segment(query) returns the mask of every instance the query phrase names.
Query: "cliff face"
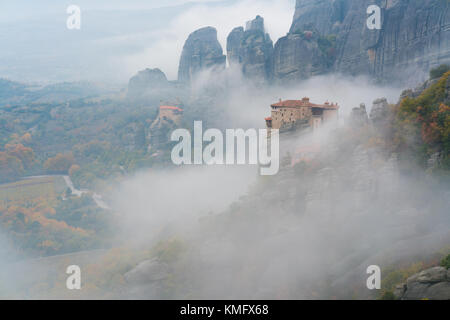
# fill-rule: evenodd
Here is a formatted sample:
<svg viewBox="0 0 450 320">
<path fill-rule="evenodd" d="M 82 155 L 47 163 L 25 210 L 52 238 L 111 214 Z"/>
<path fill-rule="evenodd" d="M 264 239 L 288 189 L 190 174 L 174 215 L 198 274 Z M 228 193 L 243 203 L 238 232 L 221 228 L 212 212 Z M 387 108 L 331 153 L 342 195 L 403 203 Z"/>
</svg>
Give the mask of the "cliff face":
<svg viewBox="0 0 450 320">
<path fill-rule="evenodd" d="M 182 82 L 190 82 L 193 76 L 202 70 L 210 68 L 225 68 L 226 62 L 226 57 L 224 54 L 221 46 L 217 39 L 217 30 L 212 27 L 205 27 L 190 34 L 184 45 L 180 61 L 178 75 L 178 80 Z"/>
<path fill-rule="evenodd" d="M 318 71 L 322 71 L 323 66 L 317 66 L 317 62 L 310 60 L 315 57 L 314 48 L 300 49 L 306 47 L 299 38 L 293 35 L 303 35 L 307 32 L 317 32 L 319 36 L 319 46 L 324 39 L 332 37 L 337 38 L 331 49 L 333 57 L 327 57 L 329 62 L 325 69 L 329 72 L 334 71 L 352 75 L 367 74 L 382 80 L 395 78 L 399 73 L 404 78 L 422 71 L 427 73 L 431 67 L 450 61 L 450 17 L 449 2 L 445 0 L 297 0 L 293 22 L 288 36 L 280 39 L 276 44 L 275 55 L 275 76 L 281 78 L 289 73 L 295 79 L 313 75 Z M 368 16 L 366 12 L 368 7 L 373 4 L 381 6 L 382 24 L 381 30 L 369 30 L 366 25 Z M 315 68 L 304 67 L 305 65 L 316 66 Z M 298 71 L 302 65 L 305 71 Z"/>
<path fill-rule="evenodd" d="M 348 10 L 349 0 L 338 0 L 334 1 L 326 0 L 296 0 L 296 7 L 293 20 L 290 31 L 291 34 L 306 27 L 304 26 L 313 26 L 322 34 L 328 34 L 344 20 L 345 14 Z"/>
<path fill-rule="evenodd" d="M 328 55 L 326 48 L 322 48 L 319 44 L 320 40 L 317 35 L 309 31 L 304 32 L 293 33 L 279 39 L 276 44 L 274 50 L 274 75 L 275 79 L 281 82 L 305 79 L 311 76 L 318 75 L 325 73 L 329 70 Z"/>
<path fill-rule="evenodd" d="M 400 70 L 418 67 L 428 73 L 430 67 L 446 62 L 450 62 L 450 9 L 449 2 L 444 0 L 417 0 L 413 1 L 394 1 L 386 10 L 386 19 L 383 32 L 380 36 L 379 44 L 375 48 L 376 55 L 373 64 L 373 71 L 376 75 L 380 76 L 385 74 L 389 75 Z"/>
<path fill-rule="evenodd" d="M 265 31 L 263 17 L 257 16 L 254 20 L 247 22 L 245 32 L 242 27 L 235 28 L 229 35 L 227 39 L 227 53 L 229 62 L 231 66 L 239 66 L 246 77 L 258 81 L 270 81 L 273 77 L 273 43 L 269 35 Z"/>
<path fill-rule="evenodd" d="M 241 43 L 245 32 L 243 27 L 236 27 L 238 28 L 234 28 L 227 38 L 227 55 L 228 61 L 230 66 L 233 66 L 240 65 L 242 62 L 241 47 Z"/>
</svg>

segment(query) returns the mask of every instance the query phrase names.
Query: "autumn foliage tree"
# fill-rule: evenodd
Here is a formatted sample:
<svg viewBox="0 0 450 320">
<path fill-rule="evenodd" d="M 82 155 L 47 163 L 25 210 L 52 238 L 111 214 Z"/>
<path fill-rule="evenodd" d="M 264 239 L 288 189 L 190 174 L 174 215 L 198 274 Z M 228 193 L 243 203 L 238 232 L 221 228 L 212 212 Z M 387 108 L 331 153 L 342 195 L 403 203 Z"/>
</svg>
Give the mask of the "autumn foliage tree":
<svg viewBox="0 0 450 320">
<path fill-rule="evenodd" d="M 31 134 L 29 133 L 25 133 L 20 139 L 22 143 L 27 144 L 31 143 L 32 139 Z"/>
<path fill-rule="evenodd" d="M 70 153 L 64 154 L 60 153 L 55 156 L 56 157 L 50 158 L 44 163 L 44 168 L 48 173 L 59 174 L 67 174 L 69 169 L 74 163 L 74 157 L 72 153 Z"/>
<path fill-rule="evenodd" d="M 74 175 L 75 174 L 81 169 L 79 165 L 76 164 L 72 165 L 69 169 L 68 174 L 69 172 L 69 176 L 73 177 Z"/>
<path fill-rule="evenodd" d="M 18 158 L 10 155 L 6 152 L 0 152 L 0 182 L 7 182 L 15 179 L 20 176 L 24 174 L 24 168 L 21 160 Z"/>
<path fill-rule="evenodd" d="M 32 149 L 21 144 L 6 144 L 5 147 L 6 152 L 11 156 L 15 157 L 21 160 L 22 163 L 25 169 L 29 169 L 32 165 L 34 160 L 34 153 Z"/>
<path fill-rule="evenodd" d="M 6 144 L 4 147 L 4 151 L 0 151 L 0 182 L 7 182 L 18 178 L 24 175 L 26 171 L 32 167 L 34 163 L 34 153 L 32 149 L 28 147 L 26 147 L 19 143 L 15 144 Z"/>
<path fill-rule="evenodd" d="M 446 86 L 450 76 L 450 71 L 448 71 L 435 83 L 421 93 L 423 94 L 416 98 L 405 98 L 400 104 L 396 111 L 397 126 L 397 139 L 404 141 L 409 141 L 409 145 L 406 145 L 407 148 L 416 148 L 416 150 L 421 150 L 423 162 L 433 153 L 439 153 L 442 160 L 442 166 L 450 170 L 450 107 L 445 103 L 446 99 Z"/>
</svg>

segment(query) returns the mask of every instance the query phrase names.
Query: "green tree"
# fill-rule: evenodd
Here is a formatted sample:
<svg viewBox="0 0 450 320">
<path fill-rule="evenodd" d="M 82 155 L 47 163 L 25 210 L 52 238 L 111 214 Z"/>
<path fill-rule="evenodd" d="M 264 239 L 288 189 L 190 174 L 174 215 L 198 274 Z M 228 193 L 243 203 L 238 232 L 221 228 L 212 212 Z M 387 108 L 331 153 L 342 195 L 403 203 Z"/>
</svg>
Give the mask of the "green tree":
<svg viewBox="0 0 450 320">
<path fill-rule="evenodd" d="M 450 254 L 448 255 L 443 259 L 442 258 L 441 265 L 441 266 L 446 268 L 449 269 L 450 269 Z"/>
</svg>

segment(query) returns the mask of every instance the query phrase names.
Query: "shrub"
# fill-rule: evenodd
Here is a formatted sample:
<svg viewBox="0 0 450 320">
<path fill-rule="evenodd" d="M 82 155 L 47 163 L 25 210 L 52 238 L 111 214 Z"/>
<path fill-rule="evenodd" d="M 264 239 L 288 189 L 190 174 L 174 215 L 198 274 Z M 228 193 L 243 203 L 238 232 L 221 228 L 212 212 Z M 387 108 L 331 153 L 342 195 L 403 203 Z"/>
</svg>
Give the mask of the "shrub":
<svg viewBox="0 0 450 320">
<path fill-rule="evenodd" d="M 441 266 L 446 268 L 449 269 L 450 267 L 450 254 L 448 255 L 443 259 L 442 258 L 441 265 Z"/>
<path fill-rule="evenodd" d="M 419 97 L 415 98 L 405 98 L 396 110 L 396 118 L 397 124 L 394 129 L 397 131 L 399 141 L 409 141 L 409 144 L 402 146 L 407 148 L 416 154 L 419 163 L 424 166 L 432 153 L 440 152 L 440 160 L 439 168 L 445 170 L 449 170 L 450 142 L 449 144 L 450 130 L 450 107 L 443 102 L 446 100 L 446 84 L 450 76 L 450 71 L 448 71 L 435 83 L 421 93 Z M 409 138 L 405 140 L 406 132 Z"/>
</svg>

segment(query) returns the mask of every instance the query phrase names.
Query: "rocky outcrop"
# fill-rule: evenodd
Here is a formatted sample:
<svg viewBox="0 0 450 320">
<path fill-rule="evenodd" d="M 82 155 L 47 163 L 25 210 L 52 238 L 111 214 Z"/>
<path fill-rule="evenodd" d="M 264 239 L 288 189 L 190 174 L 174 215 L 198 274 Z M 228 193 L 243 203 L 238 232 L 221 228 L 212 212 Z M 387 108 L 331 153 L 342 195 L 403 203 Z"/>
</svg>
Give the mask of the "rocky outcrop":
<svg viewBox="0 0 450 320">
<path fill-rule="evenodd" d="M 180 61 L 178 73 L 178 79 L 180 82 L 189 83 L 197 73 L 203 70 L 212 68 L 215 69 L 221 69 L 225 68 L 226 62 L 226 57 L 223 53 L 223 49 L 217 39 L 217 30 L 212 27 L 205 27 L 190 34 L 184 45 Z"/>
<path fill-rule="evenodd" d="M 350 117 L 350 124 L 353 126 L 360 127 L 365 125 L 368 124 L 369 120 L 365 105 L 366 104 L 362 103 L 359 108 L 353 108 Z"/>
<path fill-rule="evenodd" d="M 159 91 L 166 89 L 170 86 L 165 74 L 158 68 L 152 69 L 148 69 L 148 68 L 139 72 L 129 80 L 127 97 L 131 99 L 142 99 L 146 97 L 154 94 Z"/>
<path fill-rule="evenodd" d="M 434 66 L 450 61 L 450 10 L 448 1 L 436 0 L 411 1 L 401 0 L 297 0 L 293 22 L 288 36 L 280 39 L 276 45 L 275 64 L 275 76 L 283 78 L 289 75 L 296 79 L 313 75 L 317 72 L 317 68 L 304 68 L 302 72 L 298 72 L 299 66 L 318 64 L 313 60 L 317 57 L 308 50 L 299 50 L 295 53 L 294 48 L 301 48 L 307 45 L 300 43 L 307 40 L 294 36 L 308 31 L 317 32 L 321 38 L 336 37 L 336 42 L 333 46 L 334 61 L 325 69 L 351 75 L 366 74 L 381 80 L 391 80 L 397 78 L 401 80 L 421 81 L 420 76 L 427 73 Z M 382 9 L 382 30 L 369 30 L 366 25 L 367 17 L 367 8 L 375 3 Z"/>
<path fill-rule="evenodd" d="M 401 71 L 403 77 L 415 74 L 417 69 L 428 75 L 428 71 L 433 67 L 450 60 L 450 6 L 448 1 L 436 0 L 408 1 L 402 0 L 389 1 L 384 11 L 385 21 L 379 39 L 374 47 L 375 57 L 372 62 L 373 72 L 377 77 L 388 79 Z"/>
<path fill-rule="evenodd" d="M 340 23 L 342 23 L 345 17 L 345 14 L 348 10 L 349 1 L 345 0 L 338 0 L 334 1 L 324 0 L 297 0 L 293 21 L 290 29 L 290 33 L 294 33 L 300 31 L 313 27 L 322 34 L 329 34 L 338 27 Z"/>
<path fill-rule="evenodd" d="M 424 91 L 429 88 L 439 80 L 440 79 L 430 79 L 417 86 L 413 89 L 408 89 L 403 91 L 400 97 L 400 101 L 407 97 L 412 98 L 414 99 L 419 97 L 422 93 Z"/>
<path fill-rule="evenodd" d="M 374 101 L 373 104 L 370 114 L 370 119 L 374 125 L 377 125 L 385 122 L 386 121 L 389 114 L 389 105 L 386 98 L 381 98 Z"/>
<path fill-rule="evenodd" d="M 227 39 L 227 53 L 230 66 L 239 66 L 244 76 L 257 81 L 270 81 L 273 77 L 273 43 L 269 34 L 265 32 L 263 17 L 257 16 L 254 20 L 247 22 L 246 31 L 241 26 L 232 30 Z"/>
<path fill-rule="evenodd" d="M 242 63 L 241 58 L 242 60 L 241 51 L 241 43 L 245 32 L 243 27 L 236 27 L 238 28 L 234 28 L 227 38 L 227 56 L 229 64 L 231 67 L 236 65 L 240 65 Z"/>
<path fill-rule="evenodd" d="M 297 80 L 302 80 L 315 75 L 319 75 L 325 73 L 329 70 L 328 63 L 328 58 L 326 53 L 319 45 L 319 38 L 310 31 L 307 31 L 294 34 L 293 33 L 279 39 L 275 45 L 274 52 L 274 78 L 279 81 L 283 82 Z"/>
<path fill-rule="evenodd" d="M 397 299 L 406 300 L 420 300 L 424 299 L 437 300 L 450 300 L 450 271 L 443 267 L 435 267 L 423 271 L 408 278 L 406 283 L 396 287 L 394 294 Z"/>
<path fill-rule="evenodd" d="M 258 80 L 259 79 L 268 81 L 272 79 L 273 73 L 272 61 L 273 51 L 273 44 L 270 36 L 259 31 L 247 31 L 244 35 L 241 45 L 242 51 L 242 70 L 245 77 Z"/>
<path fill-rule="evenodd" d="M 249 31 L 259 31 L 264 33 L 265 32 L 264 19 L 260 16 L 259 15 L 253 20 L 251 20 L 246 23 L 246 30 Z"/>
</svg>

